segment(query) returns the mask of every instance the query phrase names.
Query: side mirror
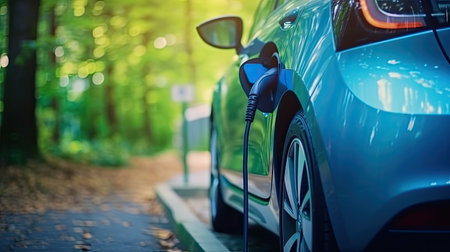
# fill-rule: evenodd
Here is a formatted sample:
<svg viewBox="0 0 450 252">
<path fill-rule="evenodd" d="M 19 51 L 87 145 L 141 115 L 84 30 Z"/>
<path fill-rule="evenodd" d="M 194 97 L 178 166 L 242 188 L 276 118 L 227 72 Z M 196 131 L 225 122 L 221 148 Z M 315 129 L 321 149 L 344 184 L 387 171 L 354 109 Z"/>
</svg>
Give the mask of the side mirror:
<svg viewBox="0 0 450 252">
<path fill-rule="evenodd" d="M 218 48 L 225 49 L 229 49 L 234 48 L 238 54 L 243 49 L 241 42 L 243 27 L 242 19 L 237 16 L 221 16 L 204 22 L 197 26 L 197 30 L 199 34 L 203 41 L 212 46 Z"/>
</svg>

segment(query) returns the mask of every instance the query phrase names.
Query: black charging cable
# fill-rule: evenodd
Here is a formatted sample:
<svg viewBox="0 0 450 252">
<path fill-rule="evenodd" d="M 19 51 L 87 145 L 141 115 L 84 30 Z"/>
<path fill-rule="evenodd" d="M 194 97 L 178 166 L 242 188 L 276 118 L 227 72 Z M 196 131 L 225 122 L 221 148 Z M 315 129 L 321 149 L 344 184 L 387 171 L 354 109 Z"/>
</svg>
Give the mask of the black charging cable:
<svg viewBox="0 0 450 252">
<path fill-rule="evenodd" d="M 247 166 L 248 156 L 248 141 L 251 122 L 246 120 L 246 123 L 244 135 L 244 141 L 243 162 L 243 176 L 244 198 L 244 205 L 243 203 L 244 209 L 244 252 L 248 252 L 248 170 Z"/>
<path fill-rule="evenodd" d="M 248 252 L 248 166 L 248 142 L 251 123 L 253 122 L 258 103 L 258 99 L 260 94 L 267 91 L 267 89 L 274 88 L 278 81 L 278 75 L 279 71 L 278 67 L 273 67 L 267 71 L 264 75 L 259 78 L 257 82 L 253 85 L 249 93 L 249 97 L 246 112 L 245 118 L 246 124 L 244 133 L 243 164 L 243 173 L 244 205 L 243 203 L 244 209 L 244 252 Z"/>
</svg>

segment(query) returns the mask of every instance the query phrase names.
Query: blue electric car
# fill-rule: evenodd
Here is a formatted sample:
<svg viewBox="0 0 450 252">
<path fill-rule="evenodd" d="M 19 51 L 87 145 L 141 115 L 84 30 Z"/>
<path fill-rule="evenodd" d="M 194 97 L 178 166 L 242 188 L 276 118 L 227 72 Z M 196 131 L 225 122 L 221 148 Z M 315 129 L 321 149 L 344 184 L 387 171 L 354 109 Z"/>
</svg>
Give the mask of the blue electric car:
<svg viewBox="0 0 450 252">
<path fill-rule="evenodd" d="M 217 231 L 231 231 L 242 226 L 243 196 L 242 161 L 246 106 L 252 87 L 270 71 L 276 77 L 259 95 L 256 114 L 249 135 L 248 150 L 249 192 L 249 215 L 254 221 L 280 236 L 280 248 L 284 251 L 317 251 L 408 250 L 429 251 L 450 249 L 450 112 L 450 0 L 262 0 L 255 14 L 251 30 L 243 33 L 241 18 L 234 16 L 223 16 L 205 22 L 198 27 L 199 34 L 205 42 L 215 47 L 236 49 L 238 56 L 214 88 L 211 121 L 211 154 L 212 158 L 210 195 L 212 224 Z M 244 33 L 249 38 L 244 46 L 241 42 Z"/>
</svg>

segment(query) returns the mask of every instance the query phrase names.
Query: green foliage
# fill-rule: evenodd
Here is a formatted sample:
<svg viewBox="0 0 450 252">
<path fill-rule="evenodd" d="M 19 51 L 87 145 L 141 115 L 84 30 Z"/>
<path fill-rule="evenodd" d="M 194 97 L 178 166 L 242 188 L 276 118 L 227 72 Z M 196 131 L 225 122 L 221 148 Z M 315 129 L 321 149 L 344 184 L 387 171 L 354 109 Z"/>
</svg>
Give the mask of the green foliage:
<svg viewBox="0 0 450 252">
<path fill-rule="evenodd" d="M 181 105 L 171 101 L 171 86 L 190 83 L 195 85 L 196 97 L 192 105 L 210 103 L 213 84 L 224 71 L 234 55 L 234 51 L 213 49 L 202 42 L 196 33 L 195 26 L 206 19 L 225 14 L 237 14 L 243 16 L 246 32 L 257 2 L 241 0 L 220 0 L 210 1 L 196 0 L 170 1 L 148 0 L 42 0 L 38 40 L 24 47 L 24 60 L 27 48 L 37 47 L 38 57 L 37 86 L 37 112 L 39 123 L 39 143 L 42 151 L 77 161 L 107 165 L 123 165 L 131 154 L 146 155 L 172 147 L 173 139 L 181 114 Z M 7 15 L 7 1 L 0 0 L 0 20 L 6 22 L 0 22 L 0 57 L 6 53 Z M 0 67 L 0 93 L 2 89 L 4 67 Z M 0 114 L 3 105 L 0 100 Z"/>
<path fill-rule="evenodd" d="M 112 167 L 113 166 L 119 166 L 126 165 L 128 161 L 129 154 L 127 149 L 122 145 L 120 141 L 79 141 L 67 139 L 68 140 L 63 140 L 61 144 L 55 149 L 51 153 L 58 156 L 74 161 L 82 163 L 89 163 L 99 165 Z"/>
</svg>

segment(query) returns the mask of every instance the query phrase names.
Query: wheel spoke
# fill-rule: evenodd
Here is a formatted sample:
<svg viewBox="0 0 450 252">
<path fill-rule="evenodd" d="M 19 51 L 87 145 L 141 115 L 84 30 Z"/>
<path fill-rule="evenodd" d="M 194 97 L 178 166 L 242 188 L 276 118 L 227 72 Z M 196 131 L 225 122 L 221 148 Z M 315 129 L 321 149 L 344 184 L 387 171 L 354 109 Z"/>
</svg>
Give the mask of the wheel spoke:
<svg viewBox="0 0 450 252">
<path fill-rule="evenodd" d="M 309 219 L 310 218 L 311 200 L 311 195 L 310 190 L 308 190 L 305 195 L 302 202 L 300 207 L 300 211 L 304 217 Z"/>
<path fill-rule="evenodd" d="M 211 135 L 210 145 L 211 161 L 211 173 L 214 177 L 218 177 L 217 166 L 218 166 L 217 161 L 217 134 L 215 130 L 216 129 L 213 129 Z"/>
<path fill-rule="evenodd" d="M 285 201 L 283 205 L 283 208 L 286 213 L 294 220 L 298 219 L 297 218 L 297 216 L 296 212 L 297 212 L 295 207 L 293 208 L 291 207 L 287 201 Z M 295 214 L 294 212 L 295 210 Z"/>
<path fill-rule="evenodd" d="M 302 231 L 303 239 L 307 246 L 307 247 L 311 249 L 312 247 L 312 235 L 313 237 L 312 230 L 312 223 L 311 219 L 302 218 Z"/>
<path fill-rule="evenodd" d="M 306 160 L 305 153 L 304 151 L 303 146 L 299 146 L 300 151 L 298 153 L 298 158 L 297 156 L 298 162 L 297 160 L 298 164 L 299 169 L 300 168 L 304 168 L 305 164 L 306 164 Z"/>
<path fill-rule="evenodd" d="M 283 207 L 290 216 L 295 220 L 297 219 L 297 204 L 298 200 L 295 193 L 297 186 L 297 184 L 295 176 L 295 171 L 293 168 L 293 159 L 288 157 L 286 163 L 284 181 L 285 191 L 287 195 L 287 199 L 285 198 L 283 205 Z"/>
<path fill-rule="evenodd" d="M 302 229 L 303 239 L 307 246 L 307 247 L 311 249 L 312 245 L 312 235 L 311 204 L 311 192 L 309 189 L 305 196 L 301 207 L 300 208 L 302 223 Z"/>
<path fill-rule="evenodd" d="M 298 172 L 297 181 L 298 181 L 297 196 L 298 198 L 300 203 L 302 202 L 302 198 L 304 197 L 305 186 L 304 182 L 308 180 L 307 166 L 307 162 L 304 151 L 303 147 L 300 142 L 299 145 L 299 150 L 297 156 L 297 161 L 298 165 L 297 168 Z M 308 188 L 310 187 L 305 187 Z"/>
<path fill-rule="evenodd" d="M 293 151 L 292 155 L 293 163 L 292 169 L 294 170 L 298 177 L 298 168 L 299 162 L 298 164 L 299 158 L 299 146 L 297 142 L 293 142 Z"/>
<path fill-rule="evenodd" d="M 311 251 L 311 246 L 307 244 L 306 240 L 305 242 L 305 238 L 304 236 L 300 244 L 300 250 L 298 251 L 306 252 Z"/>
<path fill-rule="evenodd" d="M 218 180 L 217 178 L 213 178 L 213 176 L 211 176 L 211 180 L 210 191 L 210 204 L 211 214 L 214 218 L 216 216 L 217 212 L 216 205 L 218 194 L 218 187 L 219 185 Z"/>
<path fill-rule="evenodd" d="M 284 245 L 283 250 L 285 252 L 290 251 L 298 251 L 299 246 L 300 242 L 300 233 L 298 232 L 294 232 L 291 237 L 288 239 Z"/>
</svg>

